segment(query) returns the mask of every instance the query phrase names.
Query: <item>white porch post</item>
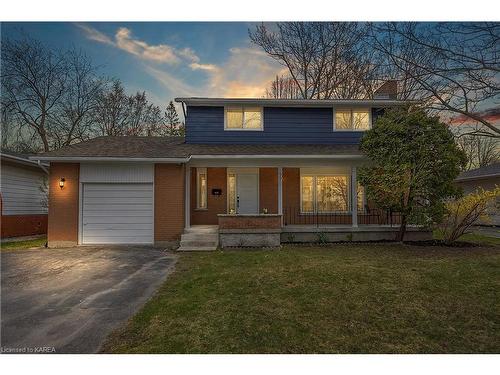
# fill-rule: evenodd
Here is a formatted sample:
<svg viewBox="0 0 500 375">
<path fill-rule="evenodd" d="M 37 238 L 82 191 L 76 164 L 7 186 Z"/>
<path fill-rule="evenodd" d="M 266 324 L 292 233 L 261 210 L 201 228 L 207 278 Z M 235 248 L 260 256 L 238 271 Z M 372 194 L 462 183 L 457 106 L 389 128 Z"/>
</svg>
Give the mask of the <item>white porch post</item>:
<svg viewBox="0 0 500 375">
<path fill-rule="evenodd" d="M 191 167 L 186 166 L 185 171 L 185 229 L 188 229 L 190 226 L 190 197 L 191 195 L 190 191 L 191 179 Z"/>
<path fill-rule="evenodd" d="M 278 214 L 282 215 L 281 217 L 282 225 L 283 227 L 283 207 L 282 188 L 282 167 L 278 167 L 278 192 Z"/>
<path fill-rule="evenodd" d="M 355 166 L 354 166 L 352 167 L 351 168 L 351 203 L 352 223 L 352 227 L 358 227 L 357 212 L 358 212 L 357 203 L 357 171 Z"/>
</svg>

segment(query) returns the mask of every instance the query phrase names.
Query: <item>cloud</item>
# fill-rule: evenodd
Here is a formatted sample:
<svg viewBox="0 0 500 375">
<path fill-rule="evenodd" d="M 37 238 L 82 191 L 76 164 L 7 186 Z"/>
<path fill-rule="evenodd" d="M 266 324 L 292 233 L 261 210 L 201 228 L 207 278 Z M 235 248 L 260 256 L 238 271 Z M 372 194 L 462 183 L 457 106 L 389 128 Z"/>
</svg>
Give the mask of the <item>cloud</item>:
<svg viewBox="0 0 500 375">
<path fill-rule="evenodd" d="M 229 58 L 217 69 L 212 71 L 208 86 L 206 91 L 214 95 L 225 97 L 261 97 L 265 95 L 265 90 L 274 77 L 285 72 L 284 68 L 277 62 L 269 58 L 267 54 L 253 47 L 245 47 L 243 48 L 231 48 Z"/>
<path fill-rule="evenodd" d="M 144 61 L 144 67 L 145 71 L 165 86 L 166 90 L 174 96 L 186 96 L 190 95 L 203 96 L 238 97 L 261 97 L 265 95 L 265 90 L 276 75 L 284 74 L 286 70 L 282 66 L 256 47 L 237 47 L 229 49 L 229 57 L 219 65 L 203 62 L 191 47 L 178 48 L 165 44 L 152 45 L 135 37 L 130 29 L 123 27 L 118 28 L 113 39 L 86 24 L 76 24 L 85 34 L 88 39 L 116 47 Z M 172 67 L 186 67 L 193 71 L 199 71 L 206 74 L 206 79 L 200 81 L 200 85 L 195 87 L 188 84 L 179 78 L 181 72 L 176 76 L 166 70 L 160 64 L 168 65 Z"/>
<path fill-rule="evenodd" d="M 86 24 L 79 23 L 75 25 L 80 28 L 85 34 L 88 39 L 113 46 L 135 56 L 147 61 L 172 65 L 180 63 L 183 59 L 193 63 L 199 62 L 199 58 L 192 49 L 186 48 L 178 50 L 175 47 L 164 44 L 151 45 L 133 36 L 132 31 L 124 27 L 120 27 L 116 32 L 113 39 L 92 27 Z"/>
<path fill-rule="evenodd" d="M 496 123 L 500 123 L 500 107 L 494 107 L 473 114 L 477 115 L 485 120 L 495 124 Z M 463 115 L 456 115 L 458 116 L 451 117 L 449 121 L 450 125 L 462 125 L 467 124 L 476 123 L 476 121 L 467 116 Z"/>
<path fill-rule="evenodd" d="M 188 66 L 193 70 L 200 70 L 213 71 L 217 71 L 218 69 L 218 67 L 216 65 L 212 64 L 206 64 L 192 63 Z"/>
<path fill-rule="evenodd" d="M 82 30 L 83 30 L 87 38 L 91 40 L 106 44 L 114 45 L 114 43 L 108 36 L 89 26 L 85 24 L 80 23 L 76 23 L 75 25 Z"/>
</svg>

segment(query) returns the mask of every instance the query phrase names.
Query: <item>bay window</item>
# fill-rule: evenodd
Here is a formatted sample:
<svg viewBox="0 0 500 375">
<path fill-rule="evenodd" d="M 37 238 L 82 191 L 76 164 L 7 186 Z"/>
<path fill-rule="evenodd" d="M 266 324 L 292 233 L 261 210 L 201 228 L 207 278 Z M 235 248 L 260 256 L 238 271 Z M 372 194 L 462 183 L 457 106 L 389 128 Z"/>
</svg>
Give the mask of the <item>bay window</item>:
<svg viewBox="0 0 500 375">
<path fill-rule="evenodd" d="M 229 107 L 225 109 L 225 130 L 263 130 L 262 115 L 262 108 L 258 107 Z"/>
<path fill-rule="evenodd" d="M 334 130 L 347 131 L 362 131 L 370 129 L 371 125 L 371 114 L 369 109 L 336 109 L 334 119 Z"/>
</svg>

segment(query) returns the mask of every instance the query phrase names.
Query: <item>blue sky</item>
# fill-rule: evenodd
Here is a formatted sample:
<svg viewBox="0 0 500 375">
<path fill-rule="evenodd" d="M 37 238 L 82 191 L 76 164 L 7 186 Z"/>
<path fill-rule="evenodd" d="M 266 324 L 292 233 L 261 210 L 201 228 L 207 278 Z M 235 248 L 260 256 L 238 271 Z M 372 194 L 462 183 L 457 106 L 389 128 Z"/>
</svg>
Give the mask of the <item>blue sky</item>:
<svg viewBox="0 0 500 375">
<path fill-rule="evenodd" d="M 265 88 L 275 75 L 283 72 L 283 67 L 265 54 L 250 42 L 247 29 L 254 27 L 252 23 L 190 23 L 186 22 L 136 23 L 66 23 L 44 22 L 46 23 L 2 23 L 2 37 L 18 37 L 21 30 L 38 39 L 56 48 L 80 48 L 88 54 L 96 65 L 102 66 L 101 71 L 104 75 L 119 78 L 124 84 L 128 92 L 145 91 L 151 100 L 157 104 L 164 106 L 166 102 L 178 96 L 208 96 L 259 97 L 263 95 Z"/>
</svg>

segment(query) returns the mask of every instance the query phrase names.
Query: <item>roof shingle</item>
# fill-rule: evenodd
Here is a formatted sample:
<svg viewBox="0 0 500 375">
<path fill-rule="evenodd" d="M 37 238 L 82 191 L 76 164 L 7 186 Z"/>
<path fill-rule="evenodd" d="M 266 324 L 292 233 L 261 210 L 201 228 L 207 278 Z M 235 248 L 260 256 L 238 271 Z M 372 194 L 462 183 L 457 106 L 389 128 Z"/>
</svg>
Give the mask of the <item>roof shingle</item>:
<svg viewBox="0 0 500 375">
<path fill-rule="evenodd" d="M 99 137 L 83 142 L 67 146 L 57 150 L 37 155 L 41 157 L 112 157 L 135 158 L 184 158 L 194 155 L 361 155 L 358 145 L 288 145 L 242 144 L 223 145 L 209 144 L 186 144 L 183 137 L 154 137 L 118 136 Z"/>
</svg>

